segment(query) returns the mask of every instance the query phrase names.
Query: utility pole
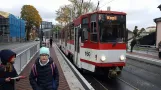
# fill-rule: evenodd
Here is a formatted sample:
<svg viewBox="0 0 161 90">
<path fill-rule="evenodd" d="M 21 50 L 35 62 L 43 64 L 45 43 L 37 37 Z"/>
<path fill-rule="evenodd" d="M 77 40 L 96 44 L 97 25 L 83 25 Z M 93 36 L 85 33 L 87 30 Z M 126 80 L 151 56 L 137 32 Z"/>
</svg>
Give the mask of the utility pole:
<svg viewBox="0 0 161 90">
<path fill-rule="evenodd" d="M 39 30 L 40 30 L 40 49 L 42 46 L 43 35 L 42 30 L 42 21 L 41 23 L 40 27 L 41 26 Z"/>
<path fill-rule="evenodd" d="M 21 17 L 20 19 L 20 43 L 21 41 Z"/>
<path fill-rule="evenodd" d="M 96 10 L 97 12 L 99 5 L 99 0 L 97 6 Z"/>
<path fill-rule="evenodd" d="M 81 16 L 83 12 L 83 0 L 82 0 L 81 9 Z"/>
</svg>

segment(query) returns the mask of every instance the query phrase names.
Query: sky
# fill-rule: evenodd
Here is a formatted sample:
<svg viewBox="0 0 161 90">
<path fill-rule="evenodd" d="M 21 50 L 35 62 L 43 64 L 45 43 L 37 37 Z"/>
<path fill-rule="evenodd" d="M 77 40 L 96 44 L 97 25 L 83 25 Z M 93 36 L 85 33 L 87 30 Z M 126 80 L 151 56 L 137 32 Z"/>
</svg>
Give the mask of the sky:
<svg viewBox="0 0 161 90">
<path fill-rule="evenodd" d="M 135 26 L 138 26 L 138 29 L 150 27 L 148 26 L 154 26 L 156 25 L 153 20 L 155 18 L 161 17 L 161 11 L 156 7 L 161 4 L 161 0 L 99 0 L 100 1 L 100 2 L 99 6 L 101 10 L 106 10 L 109 5 L 111 7 L 111 11 L 119 11 L 127 13 L 127 28 L 131 30 L 133 30 Z M 58 23 L 55 21 L 56 13 L 55 11 L 58 10 L 59 7 L 65 5 L 69 4 L 71 3 L 67 0 L 0 0 L 0 11 L 3 11 L 8 12 L 16 16 L 20 16 L 21 9 L 23 5 L 32 5 L 38 10 L 40 15 L 44 21 L 54 22 L 52 23 L 54 24 Z M 91 0 L 96 6 L 98 2 L 98 0 Z M 85 0 L 85 1 L 89 1 L 90 0 Z"/>
</svg>

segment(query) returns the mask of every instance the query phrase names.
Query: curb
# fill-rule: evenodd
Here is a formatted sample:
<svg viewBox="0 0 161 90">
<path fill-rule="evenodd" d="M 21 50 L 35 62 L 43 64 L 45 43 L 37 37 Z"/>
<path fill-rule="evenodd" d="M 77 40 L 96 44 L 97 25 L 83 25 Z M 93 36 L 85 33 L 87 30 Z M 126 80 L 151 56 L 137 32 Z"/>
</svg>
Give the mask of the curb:
<svg viewBox="0 0 161 90">
<path fill-rule="evenodd" d="M 142 57 L 138 55 L 134 55 L 126 54 L 126 57 L 130 59 L 132 59 L 138 61 L 143 62 L 154 65 L 161 67 L 161 60 L 151 58 L 143 57 Z"/>
<path fill-rule="evenodd" d="M 56 47 L 61 54 L 65 60 L 66 62 L 69 66 L 78 79 L 82 85 L 83 87 L 84 85 L 85 90 L 95 90 L 88 82 L 79 72 L 68 59 L 67 57 L 66 59 L 66 57 L 60 50 L 56 44 L 55 45 Z"/>
</svg>

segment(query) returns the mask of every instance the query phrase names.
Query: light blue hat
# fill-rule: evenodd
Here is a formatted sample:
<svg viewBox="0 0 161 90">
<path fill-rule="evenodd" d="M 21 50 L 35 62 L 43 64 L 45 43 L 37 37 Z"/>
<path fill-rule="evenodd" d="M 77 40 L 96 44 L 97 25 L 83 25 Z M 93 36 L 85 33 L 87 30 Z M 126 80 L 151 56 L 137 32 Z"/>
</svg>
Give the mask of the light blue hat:
<svg viewBox="0 0 161 90">
<path fill-rule="evenodd" d="M 50 57 L 50 53 L 49 48 L 45 47 L 41 47 L 40 50 L 40 54 L 48 54 Z"/>
</svg>

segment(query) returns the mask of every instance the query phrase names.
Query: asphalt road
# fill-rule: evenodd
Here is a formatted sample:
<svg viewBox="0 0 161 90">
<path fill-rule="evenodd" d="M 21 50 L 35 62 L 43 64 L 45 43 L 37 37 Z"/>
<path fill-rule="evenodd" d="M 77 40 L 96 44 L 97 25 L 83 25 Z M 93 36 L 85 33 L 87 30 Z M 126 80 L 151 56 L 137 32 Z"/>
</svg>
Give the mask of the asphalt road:
<svg viewBox="0 0 161 90">
<path fill-rule="evenodd" d="M 114 79 L 108 79 L 107 76 L 103 75 L 97 75 L 93 73 L 85 72 L 83 75 L 93 87 L 97 90 L 161 90 L 161 67 L 160 67 L 153 65 L 142 62 L 139 62 L 131 59 L 127 59 L 126 65 L 123 69 L 121 74 L 118 78 Z"/>
<path fill-rule="evenodd" d="M 99 75 L 95 76 L 97 75 L 89 75 L 85 74 L 87 75 L 83 75 L 87 80 L 95 89 L 96 90 L 136 90 L 135 87 L 132 86 L 128 84 L 128 83 L 117 78 L 115 79 L 108 79 L 107 77 Z"/>
<path fill-rule="evenodd" d="M 120 77 L 118 77 L 132 85 L 140 90 L 161 90 L 161 67 L 156 66 L 142 62 L 139 62 L 131 59 L 127 59 L 126 68 L 125 66 Z"/>
</svg>

